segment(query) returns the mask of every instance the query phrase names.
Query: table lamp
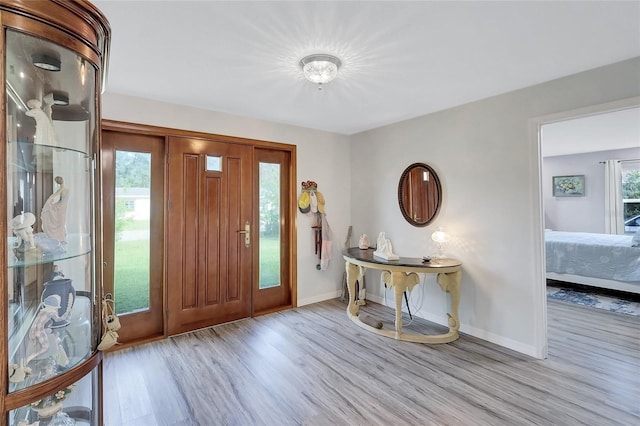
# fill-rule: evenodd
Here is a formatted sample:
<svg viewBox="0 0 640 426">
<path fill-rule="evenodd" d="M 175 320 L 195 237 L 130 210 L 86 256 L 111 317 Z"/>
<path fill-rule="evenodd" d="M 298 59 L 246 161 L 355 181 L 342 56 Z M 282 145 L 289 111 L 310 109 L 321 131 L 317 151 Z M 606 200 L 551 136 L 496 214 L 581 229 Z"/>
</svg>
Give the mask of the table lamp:
<svg viewBox="0 0 640 426">
<path fill-rule="evenodd" d="M 443 244 L 449 241 L 449 239 L 448 235 L 444 232 L 442 227 L 439 227 L 437 231 L 435 231 L 432 235 L 432 240 L 437 243 L 438 251 L 436 257 L 437 258 L 443 258 L 444 256 L 443 248 Z"/>
</svg>

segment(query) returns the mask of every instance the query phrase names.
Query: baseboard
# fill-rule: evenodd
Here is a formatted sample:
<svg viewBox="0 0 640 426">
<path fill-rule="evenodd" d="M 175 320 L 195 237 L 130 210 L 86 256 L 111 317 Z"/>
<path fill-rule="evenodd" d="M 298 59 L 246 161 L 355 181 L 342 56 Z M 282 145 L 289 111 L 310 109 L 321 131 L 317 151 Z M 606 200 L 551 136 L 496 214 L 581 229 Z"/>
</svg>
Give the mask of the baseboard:
<svg viewBox="0 0 640 426">
<path fill-rule="evenodd" d="M 461 324 L 460 331 L 464 333 L 514 351 L 539 359 L 544 359 L 544 355 L 536 350 L 535 346 L 526 344 L 501 336 L 495 334 L 482 329 L 471 327 L 467 325 Z"/>
<path fill-rule="evenodd" d="M 298 307 L 315 303 L 318 303 L 327 300 L 334 299 L 341 296 L 342 292 L 340 290 L 332 292 L 326 293 L 303 299 L 298 299 L 297 304 Z"/>
<path fill-rule="evenodd" d="M 370 300 L 374 302 L 379 304 L 384 305 L 384 298 L 376 295 L 371 294 L 367 294 L 366 296 L 366 300 Z"/>
</svg>

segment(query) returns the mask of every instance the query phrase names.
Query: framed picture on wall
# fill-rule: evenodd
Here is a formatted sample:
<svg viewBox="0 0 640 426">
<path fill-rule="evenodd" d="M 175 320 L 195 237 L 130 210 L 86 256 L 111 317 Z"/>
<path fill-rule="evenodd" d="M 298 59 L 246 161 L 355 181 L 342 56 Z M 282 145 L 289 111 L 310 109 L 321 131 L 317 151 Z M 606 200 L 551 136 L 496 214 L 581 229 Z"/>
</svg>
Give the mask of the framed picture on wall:
<svg viewBox="0 0 640 426">
<path fill-rule="evenodd" d="M 553 197 L 579 197 L 585 195 L 585 175 L 569 175 L 567 176 L 553 176 Z"/>
</svg>

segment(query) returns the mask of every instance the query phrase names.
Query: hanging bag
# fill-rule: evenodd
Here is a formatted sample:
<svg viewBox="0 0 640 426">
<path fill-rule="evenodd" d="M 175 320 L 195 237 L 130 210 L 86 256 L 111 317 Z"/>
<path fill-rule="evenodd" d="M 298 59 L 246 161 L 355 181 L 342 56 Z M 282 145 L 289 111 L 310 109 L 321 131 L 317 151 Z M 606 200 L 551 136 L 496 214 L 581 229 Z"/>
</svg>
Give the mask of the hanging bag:
<svg viewBox="0 0 640 426">
<path fill-rule="evenodd" d="M 115 303 L 110 293 L 103 298 L 102 305 L 102 316 L 103 326 L 105 331 L 103 335 L 100 343 L 98 346 L 98 350 L 104 351 L 119 343 L 117 341 L 119 336 L 117 332 L 121 327 L 119 319 L 115 313 Z"/>
</svg>

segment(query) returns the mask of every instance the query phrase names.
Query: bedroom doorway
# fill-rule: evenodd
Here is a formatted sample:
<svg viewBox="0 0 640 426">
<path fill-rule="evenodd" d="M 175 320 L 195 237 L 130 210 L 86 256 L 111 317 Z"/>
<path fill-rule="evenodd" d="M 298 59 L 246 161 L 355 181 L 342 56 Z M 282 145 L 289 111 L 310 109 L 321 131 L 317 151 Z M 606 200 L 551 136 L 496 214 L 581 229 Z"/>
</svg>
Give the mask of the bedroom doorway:
<svg viewBox="0 0 640 426">
<path fill-rule="evenodd" d="M 546 303 L 547 299 L 546 284 L 547 270 L 546 266 L 545 235 L 546 229 L 554 228 L 572 232 L 584 232 L 605 233 L 605 206 L 603 198 L 597 208 L 582 206 L 580 215 L 574 215 L 577 219 L 572 221 L 566 207 L 597 202 L 589 198 L 590 191 L 603 191 L 604 182 L 598 182 L 589 171 L 583 172 L 578 164 L 568 163 L 556 170 L 548 170 L 546 161 L 548 157 L 570 156 L 579 152 L 586 153 L 594 153 L 616 149 L 637 148 L 637 136 L 631 145 L 616 145 L 609 136 L 606 141 L 591 140 L 584 135 L 596 133 L 593 128 L 589 129 L 585 125 L 594 119 L 603 119 L 615 112 L 628 112 L 632 110 L 640 110 L 640 96 L 610 103 L 597 105 L 536 118 L 531 120 L 531 139 L 538 155 L 538 190 L 539 200 L 538 209 L 541 233 L 538 242 L 541 258 L 540 285 L 536 294 L 536 310 L 540 316 L 542 327 L 536 333 L 541 347 L 545 348 L 543 356 L 547 357 L 547 320 Z M 553 176 L 584 176 L 585 180 L 584 196 L 553 198 Z M 562 134 L 554 135 L 554 131 L 559 130 L 566 131 L 574 126 L 576 130 L 573 137 L 569 134 L 563 135 L 567 141 L 563 147 L 555 137 Z M 591 165 L 593 173 L 602 175 L 605 166 L 598 161 Z M 584 215 L 584 211 L 594 211 L 595 208 L 599 211 L 598 215 Z M 550 204 L 555 199 L 562 203 Z M 580 123 L 586 124 L 580 129 Z M 577 136 L 578 132 L 582 132 L 582 136 Z M 597 183 L 601 188 L 593 187 Z"/>
</svg>

